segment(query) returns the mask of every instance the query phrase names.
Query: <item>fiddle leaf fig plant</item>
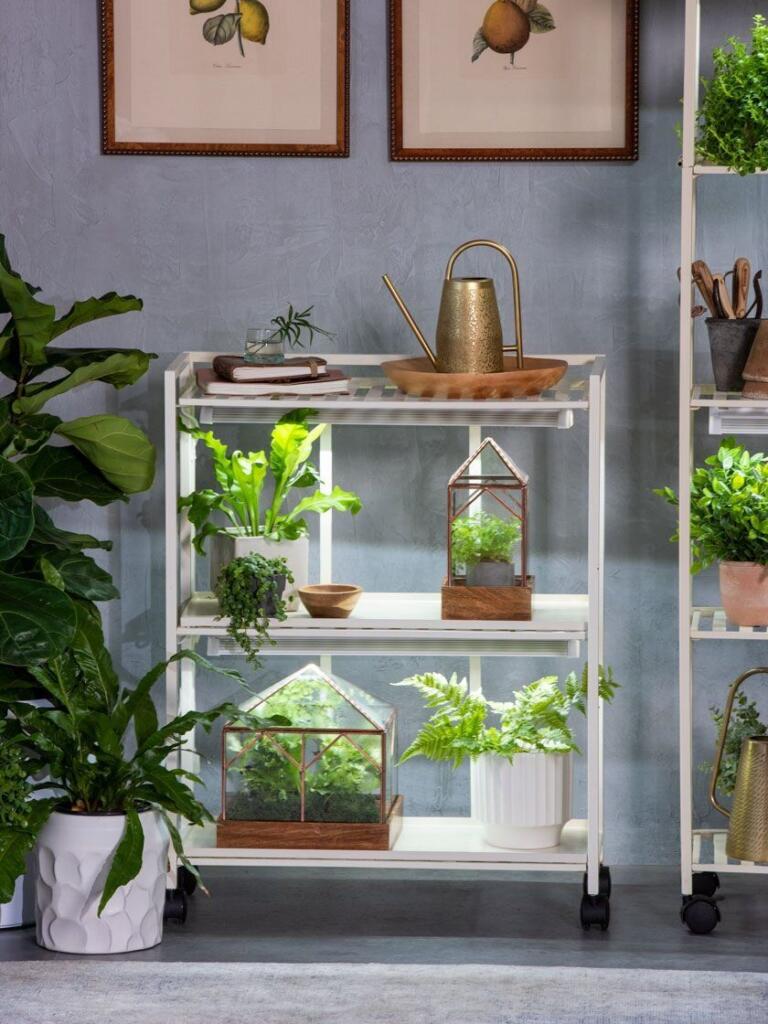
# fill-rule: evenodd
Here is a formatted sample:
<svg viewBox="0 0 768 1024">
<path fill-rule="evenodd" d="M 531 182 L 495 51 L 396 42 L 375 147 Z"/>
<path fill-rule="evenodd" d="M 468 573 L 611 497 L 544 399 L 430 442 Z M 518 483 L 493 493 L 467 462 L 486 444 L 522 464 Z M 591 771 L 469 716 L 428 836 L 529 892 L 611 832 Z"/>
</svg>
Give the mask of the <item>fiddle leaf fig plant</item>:
<svg viewBox="0 0 768 1024">
<path fill-rule="evenodd" d="M 89 415 L 66 421 L 50 410 L 49 403 L 84 384 L 99 381 L 119 390 L 135 382 L 147 371 L 152 355 L 139 350 L 62 347 L 54 342 L 73 329 L 95 320 L 142 309 L 142 300 L 130 295 L 122 296 L 114 292 L 76 302 L 60 317 L 53 306 L 38 299 L 39 289 L 26 283 L 10 264 L 4 236 L 0 235 L 0 372 L 11 381 L 12 388 L 0 398 L 0 663 L 19 666 L 38 665 L 63 654 L 76 633 L 77 617 L 74 599 L 109 600 L 118 595 L 109 575 L 85 551 L 111 548 L 110 542 L 58 529 L 37 499 L 54 498 L 75 503 L 86 500 L 102 507 L 148 489 L 155 475 L 155 448 L 142 430 L 126 418 L 109 414 Z"/>
<path fill-rule="evenodd" d="M 203 555 L 207 537 L 233 529 L 243 536 L 264 537 L 277 541 L 298 539 L 308 534 L 307 513 L 321 514 L 332 509 L 357 514 L 363 505 L 358 496 L 335 485 L 328 494 L 319 487 L 311 494 L 300 499 L 291 509 L 286 511 L 285 504 L 291 491 L 310 488 L 321 483 L 318 471 L 309 461 L 314 443 L 326 428 L 324 423 L 310 429 L 308 421 L 313 411 L 302 408 L 285 414 L 272 429 L 270 452 L 232 452 L 210 431 L 201 431 L 196 423 L 182 423 L 182 428 L 204 444 L 212 454 L 218 490 L 208 489 L 193 492 L 179 500 L 179 510 L 185 510 L 195 530 L 194 546 Z M 265 500 L 263 493 L 268 475 L 272 482 L 271 500 Z M 219 512 L 224 522 L 210 521 Z"/>
<path fill-rule="evenodd" d="M 751 454 L 732 438 L 725 438 L 716 454 L 706 457 L 704 466 L 695 468 L 691 484 L 691 536 L 693 557 L 692 572 L 697 573 L 718 561 L 749 562 L 768 565 L 768 458 L 762 453 Z M 677 508 L 680 499 L 670 487 L 654 491 Z M 671 540 L 679 540 L 677 532 Z"/>
</svg>

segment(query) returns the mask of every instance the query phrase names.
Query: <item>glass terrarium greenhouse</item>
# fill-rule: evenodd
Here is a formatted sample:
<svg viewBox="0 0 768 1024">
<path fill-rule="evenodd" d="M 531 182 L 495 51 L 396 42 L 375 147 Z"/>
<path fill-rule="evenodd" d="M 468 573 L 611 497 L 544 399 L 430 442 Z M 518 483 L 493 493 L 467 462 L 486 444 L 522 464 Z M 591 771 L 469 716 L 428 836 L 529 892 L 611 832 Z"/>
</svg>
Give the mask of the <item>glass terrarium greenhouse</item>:
<svg viewBox="0 0 768 1024">
<path fill-rule="evenodd" d="M 266 689 L 244 707 L 241 718 L 226 725 L 222 735 L 222 811 L 218 829 L 219 845 L 286 846 L 311 844 L 323 847 L 324 825 L 329 845 L 355 847 L 357 838 L 366 848 L 389 848 L 390 825 L 395 816 L 395 708 L 356 686 L 311 664 Z M 279 715 L 291 724 L 259 728 L 247 722 L 251 713 L 261 720 Z"/>
</svg>

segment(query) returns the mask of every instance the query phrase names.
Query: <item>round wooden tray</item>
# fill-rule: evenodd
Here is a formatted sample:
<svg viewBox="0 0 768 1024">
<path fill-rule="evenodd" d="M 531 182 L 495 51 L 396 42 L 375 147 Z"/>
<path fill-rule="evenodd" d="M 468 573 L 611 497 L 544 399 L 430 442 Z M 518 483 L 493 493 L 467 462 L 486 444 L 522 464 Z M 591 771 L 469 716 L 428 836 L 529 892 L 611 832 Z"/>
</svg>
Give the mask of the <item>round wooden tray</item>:
<svg viewBox="0 0 768 1024">
<path fill-rule="evenodd" d="M 568 370 L 568 363 L 562 360 L 544 358 L 524 357 L 524 369 L 517 369 L 515 356 L 504 356 L 505 371 L 483 374 L 456 374 L 436 372 L 426 357 L 392 360 L 383 363 L 382 367 L 389 379 L 404 393 L 415 397 L 454 399 L 497 399 L 535 396 L 558 383 Z"/>
</svg>

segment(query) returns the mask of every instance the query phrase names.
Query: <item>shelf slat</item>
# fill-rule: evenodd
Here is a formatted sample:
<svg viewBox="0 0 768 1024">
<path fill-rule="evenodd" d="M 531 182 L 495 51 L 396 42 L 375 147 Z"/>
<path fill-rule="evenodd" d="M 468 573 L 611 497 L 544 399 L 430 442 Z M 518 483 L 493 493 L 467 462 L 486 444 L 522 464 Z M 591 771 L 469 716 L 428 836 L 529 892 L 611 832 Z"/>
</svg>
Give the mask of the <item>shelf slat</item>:
<svg viewBox="0 0 768 1024">
<path fill-rule="evenodd" d="M 768 874 L 768 864 L 763 864 L 729 859 L 725 852 L 727 829 L 694 829 L 693 834 L 693 871 L 715 871 L 719 873 L 760 874 Z"/>
<path fill-rule="evenodd" d="M 768 639 L 768 627 L 763 626 L 747 627 L 740 627 L 729 622 L 722 608 L 708 607 L 693 607 L 691 619 L 691 639 L 764 640 Z"/>
<path fill-rule="evenodd" d="M 691 409 L 707 409 L 709 414 L 709 434 L 714 435 L 746 434 L 759 435 L 768 435 L 768 400 L 752 399 L 745 398 L 741 392 L 718 392 L 713 386 L 697 385 L 692 389 L 691 402 Z"/>
</svg>

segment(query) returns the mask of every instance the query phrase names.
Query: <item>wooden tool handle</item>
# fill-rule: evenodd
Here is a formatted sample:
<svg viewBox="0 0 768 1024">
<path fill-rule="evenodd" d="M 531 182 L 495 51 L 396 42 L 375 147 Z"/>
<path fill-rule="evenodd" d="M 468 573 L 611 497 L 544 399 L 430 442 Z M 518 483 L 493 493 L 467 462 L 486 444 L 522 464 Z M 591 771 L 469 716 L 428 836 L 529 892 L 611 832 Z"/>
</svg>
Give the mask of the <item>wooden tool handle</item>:
<svg viewBox="0 0 768 1024">
<path fill-rule="evenodd" d="M 728 319 L 735 319 L 735 315 L 723 274 L 716 274 L 712 276 L 713 281 L 714 305 L 721 318 Z"/>
<path fill-rule="evenodd" d="M 709 268 L 705 261 L 699 260 L 692 263 L 692 271 L 693 279 L 701 294 L 709 310 L 712 317 L 719 318 L 720 314 L 715 302 L 713 278 Z"/>
<path fill-rule="evenodd" d="M 746 316 L 751 275 L 751 265 L 749 260 L 745 258 L 740 258 L 735 261 L 732 291 L 734 313 L 737 318 L 742 318 Z"/>
</svg>

